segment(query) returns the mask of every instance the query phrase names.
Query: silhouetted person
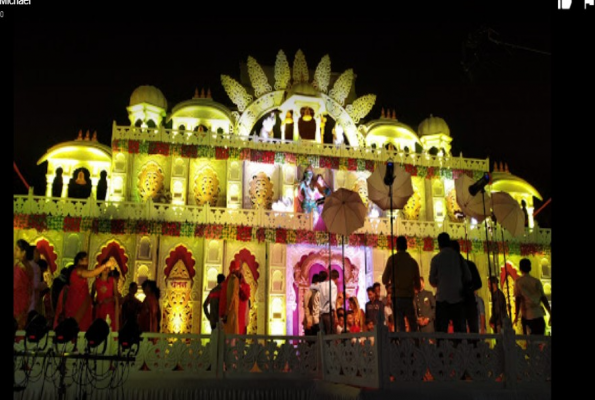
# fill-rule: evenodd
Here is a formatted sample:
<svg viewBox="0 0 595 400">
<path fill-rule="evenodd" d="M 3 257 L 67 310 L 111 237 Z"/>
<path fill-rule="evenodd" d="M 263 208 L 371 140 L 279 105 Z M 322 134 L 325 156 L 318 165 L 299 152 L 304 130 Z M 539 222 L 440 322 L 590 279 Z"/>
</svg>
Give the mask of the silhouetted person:
<svg viewBox="0 0 595 400">
<path fill-rule="evenodd" d="M 523 200 L 521 201 L 522 209 L 525 219 L 524 224 L 525 227 L 528 227 L 528 222 L 529 218 L 525 200 Z"/>
<path fill-rule="evenodd" d="M 98 182 L 96 192 L 96 199 L 104 201 L 106 199 L 108 186 L 107 181 L 107 173 L 104 169 L 100 174 L 100 179 Z"/>
<path fill-rule="evenodd" d="M 56 175 L 52 183 L 52 197 L 61 197 L 62 193 L 63 185 L 63 177 L 62 179 L 63 169 L 60 167 L 56 169 Z"/>
</svg>

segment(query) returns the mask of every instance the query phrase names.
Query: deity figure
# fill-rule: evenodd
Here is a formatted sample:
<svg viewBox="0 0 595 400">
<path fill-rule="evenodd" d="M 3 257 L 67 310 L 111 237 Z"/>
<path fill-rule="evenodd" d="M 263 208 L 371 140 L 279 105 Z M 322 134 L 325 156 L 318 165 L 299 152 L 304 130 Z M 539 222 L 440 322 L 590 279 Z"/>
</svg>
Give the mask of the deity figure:
<svg viewBox="0 0 595 400">
<path fill-rule="evenodd" d="M 342 126 L 338 124 L 337 123 L 333 129 L 332 128 L 333 138 L 333 142 L 335 146 L 339 147 L 344 144 L 344 131 Z"/>
<path fill-rule="evenodd" d="M 264 119 L 262 123 L 262 127 L 260 131 L 260 140 L 265 141 L 274 136 L 273 132 L 273 128 L 276 124 L 276 120 L 275 113 L 271 113 L 268 117 Z"/>
<path fill-rule="evenodd" d="M 309 165 L 304 172 L 304 175 L 301 182 L 299 183 L 297 200 L 299 200 L 301 207 L 301 212 L 308 213 L 314 212 L 316 224 L 313 230 L 326 230 L 323 220 L 319 217 L 322 212 L 322 205 L 323 207 L 325 197 L 331 194 L 331 190 L 320 174 L 314 176 L 314 171 L 311 165 Z"/>
</svg>

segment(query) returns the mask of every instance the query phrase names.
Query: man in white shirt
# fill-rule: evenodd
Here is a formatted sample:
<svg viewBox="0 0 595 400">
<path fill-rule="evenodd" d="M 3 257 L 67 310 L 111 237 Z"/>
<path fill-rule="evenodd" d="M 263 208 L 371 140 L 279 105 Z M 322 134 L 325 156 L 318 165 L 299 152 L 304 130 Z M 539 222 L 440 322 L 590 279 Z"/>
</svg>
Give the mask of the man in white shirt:
<svg viewBox="0 0 595 400">
<path fill-rule="evenodd" d="M 336 315 L 337 283 L 339 276 L 338 271 L 332 269 L 330 277 L 330 284 L 327 279 L 329 274 L 325 271 L 319 272 L 319 277 L 320 281 L 319 285 L 320 289 L 320 319 L 321 328 L 325 334 L 336 333 L 335 324 L 336 326 Z"/>
</svg>

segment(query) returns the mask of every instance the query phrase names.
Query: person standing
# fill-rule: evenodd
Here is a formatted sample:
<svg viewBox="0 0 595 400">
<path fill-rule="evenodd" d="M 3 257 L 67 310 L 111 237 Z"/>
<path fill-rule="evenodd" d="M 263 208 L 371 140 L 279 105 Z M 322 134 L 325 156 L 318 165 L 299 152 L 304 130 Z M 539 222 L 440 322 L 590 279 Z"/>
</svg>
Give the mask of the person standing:
<svg viewBox="0 0 595 400">
<path fill-rule="evenodd" d="M 64 319 L 72 317 L 78 322 L 80 332 L 84 332 L 88 329 L 92 322 L 93 314 L 92 302 L 87 281 L 89 278 L 93 278 L 101 274 L 103 271 L 115 268 L 117 263 L 115 259 L 111 257 L 103 262 L 100 266 L 92 270 L 88 270 L 88 256 L 86 252 L 80 252 L 76 256 L 78 263 L 70 274 L 69 284 L 63 288 L 60 293 L 54 319 L 54 329 Z"/>
<path fill-rule="evenodd" d="M 524 258 L 520 261 L 519 266 L 522 276 L 515 281 L 514 296 L 515 296 L 516 314 L 514 322 L 516 324 L 519 318 L 519 314 L 522 316 L 521 321 L 524 334 L 541 335 L 545 335 L 545 319 L 544 321 L 545 312 L 541 305 L 543 304 L 550 316 L 549 323 L 551 326 L 551 309 L 548 301 L 545 295 L 541 281 L 535 278 L 530 275 L 531 267 L 530 259 Z"/>
<path fill-rule="evenodd" d="M 452 240 L 451 243 L 452 248 L 458 253 L 462 261 L 467 264 L 471 277 L 471 283 L 463 286 L 465 321 L 469 333 L 479 333 L 479 321 L 477 318 L 477 304 L 475 295 L 475 291 L 479 290 L 482 286 L 482 282 L 476 264 L 472 261 L 464 259 L 460 253 L 460 246 L 458 240 Z"/>
<path fill-rule="evenodd" d="M 109 315 L 111 331 L 119 331 L 119 313 L 120 309 L 117 291 L 117 286 L 111 271 L 106 269 L 96 278 L 92 286 L 91 297 L 93 299 L 94 309 L 94 318 L 100 318 L 107 321 Z M 105 260 L 102 264 L 106 264 Z"/>
<path fill-rule="evenodd" d="M 318 274 L 321 281 L 319 285 L 320 289 L 320 317 L 321 327 L 325 334 L 335 334 L 336 332 L 335 325 L 336 327 L 337 317 L 335 314 L 336 310 L 337 288 L 337 281 L 339 277 L 338 271 L 332 269 L 330 276 L 330 282 L 326 281 L 328 276 L 326 271 L 322 271 Z M 331 324 L 331 313 L 333 313 L 333 320 Z M 330 283 L 330 289 L 328 288 Z"/>
<path fill-rule="evenodd" d="M 129 290 L 126 296 L 125 295 L 122 302 L 121 313 L 121 326 L 124 327 L 126 323 L 131 324 L 138 325 L 138 317 L 142 306 L 142 302 L 135 296 L 138 290 L 138 286 L 136 282 L 131 282 L 129 286 Z"/>
<path fill-rule="evenodd" d="M 384 303 L 376 298 L 376 295 L 373 287 L 371 286 L 367 288 L 367 292 L 369 300 L 366 304 L 365 307 L 366 320 L 371 321 L 376 327 L 380 326 L 384 324 L 384 313 L 385 315 L 384 307 Z"/>
<path fill-rule="evenodd" d="M 304 299 L 304 317 L 302 322 L 305 335 L 316 335 L 319 330 L 320 297 L 319 288 L 319 274 L 314 274 L 312 278 L 310 288 L 305 292 Z"/>
<path fill-rule="evenodd" d="M 413 301 L 416 290 L 420 291 L 420 279 L 419 266 L 417 262 L 407 251 L 407 240 L 405 236 L 399 236 L 396 241 L 397 253 L 390 256 L 385 267 L 382 277 L 382 283 L 386 286 L 391 284 L 395 291 L 392 297 L 393 316 L 395 320 L 395 327 L 398 332 L 406 332 L 405 318 L 411 331 L 417 331 L 417 323 Z"/>
<path fill-rule="evenodd" d="M 462 258 L 451 246 L 450 237 L 445 231 L 438 235 L 438 244 L 441 251 L 432 258 L 429 279 L 430 284 L 437 289 L 436 294 L 436 315 L 435 328 L 437 332 L 448 332 L 449 321 L 453 321 L 453 331 L 462 333 L 466 332 L 465 315 L 463 291 L 463 283 L 469 283 L 471 280 L 471 275 L 467 265 Z"/>
<path fill-rule="evenodd" d="M 435 327 L 436 303 L 434 295 L 431 291 L 425 289 L 425 284 L 422 276 L 420 279 L 420 289 L 416 291 L 414 299 L 417 320 L 417 324 L 419 332 L 431 333 L 435 331 Z"/>
<path fill-rule="evenodd" d="M 220 298 L 221 294 L 222 284 L 225 280 L 225 274 L 217 274 L 217 284 L 209 293 L 203 304 L 203 310 L 205 315 L 211 326 L 211 330 L 215 330 L 217 326 L 219 319 L 219 306 Z"/>
<path fill-rule="evenodd" d="M 142 288 L 145 295 L 145 298 L 142 303 L 138 318 L 140 331 L 143 332 L 150 332 L 159 333 L 160 329 L 161 313 L 159 304 L 160 292 L 159 288 L 157 286 L 155 281 L 147 279 L 142 284 Z"/>
<path fill-rule="evenodd" d="M 27 252 L 30 246 L 28 242 L 20 238 L 16 243 L 14 251 L 13 282 L 13 316 L 16 320 L 18 329 L 24 329 L 26 325 L 27 317 L 33 291 L 33 285 L 34 273 L 27 257 Z"/>
<path fill-rule="evenodd" d="M 501 333 L 503 325 L 504 319 L 507 315 L 507 309 L 505 296 L 498 286 L 498 278 L 492 275 L 489 279 L 490 290 L 492 294 L 492 299 L 493 305 L 492 314 L 489 321 L 490 326 L 495 333 Z"/>
<path fill-rule="evenodd" d="M 477 291 L 476 290 L 475 295 L 477 305 L 477 309 L 479 325 L 479 333 L 481 334 L 485 334 L 486 332 L 486 325 L 485 308 L 485 304 L 483 299 L 479 296 Z"/>
</svg>

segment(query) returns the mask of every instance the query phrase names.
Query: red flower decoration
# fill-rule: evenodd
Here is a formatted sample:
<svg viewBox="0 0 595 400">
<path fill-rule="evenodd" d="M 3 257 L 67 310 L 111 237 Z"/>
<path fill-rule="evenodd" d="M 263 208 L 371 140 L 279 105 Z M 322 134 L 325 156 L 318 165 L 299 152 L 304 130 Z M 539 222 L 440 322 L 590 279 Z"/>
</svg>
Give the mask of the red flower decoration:
<svg viewBox="0 0 595 400">
<path fill-rule="evenodd" d="M 278 243 L 286 243 L 287 237 L 287 233 L 286 229 L 280 228 L 276 230 L 276 238 L 275 242 Z"/>
<path fill-rule="evenodd" d="M 110 230 L 112 234 L 124 234 L 126 230 L 126 224 L 124 220 L 111 220 L 111 230 Z"/>
<path fill-rule="evenodd" d="M 133 140 L 129 140 L 128 143 L 128 152 L 132 154 L 136 154 L 139 153 L 139 145 L 140 145 L 139 141 Z"/>
<path fill-rule="evenodd" d="M 80 232 L 81 218 L 82 217 L 72 217 L 68 216 L 64 218 L 63 230 L 66 232 Z"/>
<path fill-rule="evenodd" d="M 357 159 L 349 158 L 348 161 L 348 170 L 351 171 L 356 171 L 357 169 Z"/>
<path fill-rule="evenodd" d="M 151 154 L 159 154 L 163 155 L 168 156 L 170 151 L 170 147 L 168 143 L 158 142 L 150 142 L 149 144 L 149 148 L 148 153 Z"/>
<path fill-rule="evenodd" d="M 236 240 L 241 241 L 251 241 L 252 233 L 252 227 L 248 226 L 237 226 Z"/>
<path fill-rule="evenodd" d="M 201 224 L 202 225 L 196 225 L 194 235 L 196 237 L 204 237 L 205 231 L 205 226 Z"/>
<path fill-rule="evenodd" d="M 181 224 L 178 222 L 166 222 L 162 224 L 162 233 L 163 235 L 174 236 L 180 236 Z"/>
<path fill-rule="evenodd" d="M 256 232 L 256 238 L 259 243 L 261 243 L 265 241 L 266 239 L 266 228 L 258 228 Z"/>
<path fill-rule="evenodd" d="M 215 158 L 218 160 L 227 160 L 229 157 L 229 150 L 228 148 L 220 147 L 216 147 L 215 150 Z"/>
<path fill-rule="evenodd" d="M 183 157 L 192 158 L 197 158 L 198 150 L 198 146 L 194 145 L 182 145 L 181 150 L 181 154 Z"/>
<path fill-rule="evenodd" d="M 424 237 L 424 245 L 423 250 L 426 251 L 430 252 L 434 250 L 434 239 L 430 237 L 426 237 L 425 239 Z"/>
<path fill-rule="evenodd" d="M 275 152 L 271 151 L 264 151 L 262 160 L 264 163 L 273 164 L 274 164 L 275 160 Z"/>
</svg>

